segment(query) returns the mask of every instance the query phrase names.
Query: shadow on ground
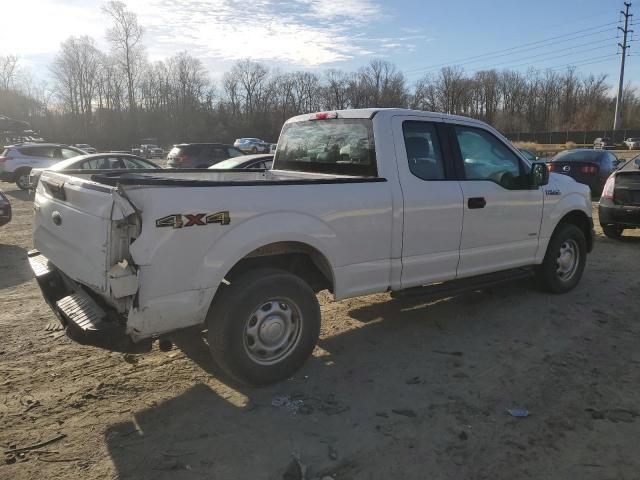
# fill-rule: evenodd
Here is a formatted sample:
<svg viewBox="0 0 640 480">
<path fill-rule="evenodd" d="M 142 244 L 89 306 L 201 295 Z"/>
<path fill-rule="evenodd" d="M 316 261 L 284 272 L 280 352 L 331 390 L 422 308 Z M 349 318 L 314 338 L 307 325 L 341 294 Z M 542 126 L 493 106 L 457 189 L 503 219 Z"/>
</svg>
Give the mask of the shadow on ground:
<svg viewBox="0 0 640 480">
<path fill-rule="evenodd" d="M 433 432 L 422 423 L 439 412 L 428 409 L 431 404 L 457 402 L 461 411 L 465 408 L 459 396 L 469 395 L 460 380 L 475 372 L 492 371 L 493 357 L 478 361 L 486 347 L 486 339 L 477 333 L 485 330 L 509 332 L 508 319 L 495 319 L 485 313 L 505 302 L 514 303 L 531 296 L 528 282 L 518 282 L 491 292 L 475 292 L 452 299 L 443 299 L 421 303 L 419 298 L 385 302 L 354 308 L 348 314 L 362 326 L 334 336 L 323 338 L 318 345 L 322 354 L 312 357 L 295 378 L 261 389 L 243 387 L 227 379 L 213 362 L 201 332 L 189 332 L 171 337 L 175 344 L 202 369 L 224 383 L 214 388 L 200 383 L 180 395 L 134 414 L 132 420 L 111 426 L 105 435 L 108 448 L 119 479 L 261 478 L 280 479 L 294 454 L 313 470 L 306 478 L 329 474 L 345 479 L 363 467 L 346 452 L 408 440 L 415 443 L 418 430 L 425 449 L 431 440 L 446 445 L 449 440 L 432 438 Z M 272 401 L 284 395 L 296 403 L 274 406 Z M 451 418 L 438 421 L 451 429 L 460 423 L 460 419 Z M 489 374 L 484 380 L 486 388 L 500 390 Z M 437 376 L 436 385 L 429 384 L 430 372 Z M 443 381 L 456 383 L 443 390 Z M 471 325 L 466 325 L 470 316 L 475 317 Z M 465 331 L 456 339 L 457 331 Z"/>
<path fill-rule="evenodd" d="M 33 275 L 29 265 L 26 250 L 15 245 L 6 245 L 0 244 L 0 289 L 12 287 L 26 282 L 32 279 Z"/>
<path fill-rule="evenodd" d="M 13 197 L 15 199 L 23 201 L 33 201 L 34 195 L 32 192 L 23 190 L 16 189 L 14 190 L 10 190 L 3 192 L 6 193 L 9 197 Z"/>
</svg>

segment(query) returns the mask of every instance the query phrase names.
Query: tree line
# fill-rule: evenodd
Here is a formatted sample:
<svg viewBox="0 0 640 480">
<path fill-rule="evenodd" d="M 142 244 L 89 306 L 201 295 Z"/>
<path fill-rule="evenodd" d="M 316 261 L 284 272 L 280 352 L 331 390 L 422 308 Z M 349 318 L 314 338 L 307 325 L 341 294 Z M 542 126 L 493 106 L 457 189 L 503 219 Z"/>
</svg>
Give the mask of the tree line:
<svg viewBox="0 0 640 480">
<path fill-rule="evenodd" d="M 615 102 L 606 75 L 582 74 L 570 67 L 563 71 L 541 71 L 487 70 L 468 73 L 456 66 L 442 68 L 439 72 L 425 75 L 413 84 L 391 61 L 375 59 L 356 71 L 339 70 L 282 72 L 257 61 L 239 60 L 214 82 L 201 60 L 184 51 L 161 61 L 149 62 L 144 51 L 144 30 L 135 15 L 120 1 L 111 1 L 103 9 L 111 24 L 106 33 L 109 49 L 102 52 L 90 36 L 71 37 L 64 41 L 50 67 L 49 81 L 37 83 L 14 55 L 0 56 L 0 114 L 27 121 L 48 140 L 70 143 L 90 143 L 102 148 L 127 148 L 140 142 L 141 138 L 157 138 L 161 145 L 194 141 L 232 142 L 237 137 L 250 136 L 276 142 L 283 121 L 292 116 L 314 111 L 370 107 L 399 107 L 466 115 L 486 121 L 504 132 L 567 131 L 609 129 L 613 120 Z M 623 126 L 630 129 L 640 128 L 640 99 L 629 86 L 624 95 Z"/>
</svg>

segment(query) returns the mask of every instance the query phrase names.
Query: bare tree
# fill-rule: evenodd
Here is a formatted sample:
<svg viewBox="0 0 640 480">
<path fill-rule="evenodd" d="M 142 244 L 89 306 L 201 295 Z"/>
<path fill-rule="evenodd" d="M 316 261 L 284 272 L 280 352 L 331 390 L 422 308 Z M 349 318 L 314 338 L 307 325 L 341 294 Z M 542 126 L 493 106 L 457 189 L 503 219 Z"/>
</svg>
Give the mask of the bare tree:
<svg viewBox="0 0 640 480">
<path fill-rule="evenodd" d="M 138 77 L 140 73 L 143 59 L 143 51 L 141 41 L 143 33 L 143 28 L 138 22 L 137 15 L 129 10 L 122 1 L 112 0 L 102 9 L 113 21 L 113 26 L 107 30 L 107 39 L 111 45 L 114 57 L 127 77 L 127 93 L 129 109 L 135 119 L 136 101 L 135 96 Z"/>
<path fill-rule="evenodd" d="M 15 55 L 0 55 L 0 88 L 6 90 L 14 88 L 15 84 L 18 74 L 18 57 Z"/>
</svg>

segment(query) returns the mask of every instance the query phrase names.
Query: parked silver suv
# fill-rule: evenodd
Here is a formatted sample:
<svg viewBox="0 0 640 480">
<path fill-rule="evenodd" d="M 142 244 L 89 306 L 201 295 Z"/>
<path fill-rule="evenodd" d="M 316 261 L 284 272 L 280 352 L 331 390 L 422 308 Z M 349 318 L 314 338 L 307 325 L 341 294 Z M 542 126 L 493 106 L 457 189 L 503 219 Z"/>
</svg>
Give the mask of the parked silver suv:
<svg viewBox="0 0 640 480">
<path fill-rule="evenodd" d="M 256 138 L 241 138 L 235 140 L 233 146 L 239 149 L 245 153 L 269 153 L 270 149 L 270 144 L 260 139 Z"/>
<path fill-rule="evenodd" d="M 87 153 L 75 147 L 61 144 L 43 143 L 25 143 L 5 146 L 0 156 L 0 180 L 11 182 L 15 182 L 18 187 L 24 190 L 28 190 L 29 186 L 29 175 L 32 168 L 47 168 L 60 161 L 80 155 L 84 155 Z"/>
</svg>

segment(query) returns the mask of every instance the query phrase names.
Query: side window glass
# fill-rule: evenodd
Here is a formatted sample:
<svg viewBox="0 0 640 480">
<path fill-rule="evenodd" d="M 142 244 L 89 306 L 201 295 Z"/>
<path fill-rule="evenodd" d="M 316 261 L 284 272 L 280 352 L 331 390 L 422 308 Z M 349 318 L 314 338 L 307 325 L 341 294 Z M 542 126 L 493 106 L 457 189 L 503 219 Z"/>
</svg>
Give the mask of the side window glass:
<svg viewBox="0 0 640 480">
<path fill-rule="evenodd" d="M 403 133 L 409 168 L 413 175 L 423 180 L 441 180 L 445 179 L 445 172 L 442 153 L 437 138 L 435 127 L 433 124 L 420 121 L 405 121 L 403 124 Z"/>
<path fill-rule="evenodd" d="M 136 159 L 134 159 L 126 157 L 121 157 L 125 169 L 141 169 L 148 168 L 150 167 L 146 164 Z"/>
<path fill-rule="evenodd" d="M 229 157 L 229 158 L 233 158 L 235 157 L 244 155 L 243 152 L 240 151 L 234 148 L 229 148 L 227 149 Z"/>
<path fill-rule="evenodd" d="M 223 149 L 218 147 L 214 147 L 211 152 L 211 158 L 215 161 L 219 161 L 224 160 L 228 158 L 225 153 Z"/>
<path fill-rule="evenodd" d="M 90 160 L 96 163 L 92 163 L 92 169 L 108 170 L 113 169 L 120 169 L 121 167 L 119 159 L 116 157 L 103 157 L 99 158 Z"/>
<path fill-rule="evenodd" d="M 493 135 L 483 130 L 469 127 L 456 126 L 455 130 L 463 161 L 465 176 L 466 180 L 487 180 L 492 181 L 508 189 L 515 189 L 525 186 L 526 182 L 521 173 L 520 161 L 515 154 Z"/>
<path fill-rule="evenodd" d="M 55 158 L 55 147 L 44 147 L 31 147 L 19 149 L 19 150 L 23 155 L 39 157 L 50 158 Z"/>
<path fill-rule="evenodd" d="M 81 169 L 85 169 L 92 170 L 98 169 L 98 159 L 93 159 L 87 160 L 82 163 L 80 167 Z"/>
<path fill-rule="evenodd" d="M 67 159 L 80 155 L 82 154 L 74 150 L 65 148 L 62 148 L 61 151 L 62 158 Z"/>
</svg>

